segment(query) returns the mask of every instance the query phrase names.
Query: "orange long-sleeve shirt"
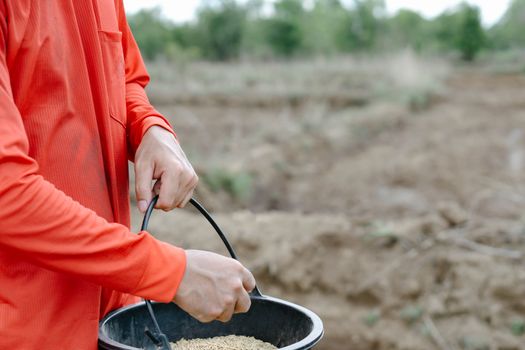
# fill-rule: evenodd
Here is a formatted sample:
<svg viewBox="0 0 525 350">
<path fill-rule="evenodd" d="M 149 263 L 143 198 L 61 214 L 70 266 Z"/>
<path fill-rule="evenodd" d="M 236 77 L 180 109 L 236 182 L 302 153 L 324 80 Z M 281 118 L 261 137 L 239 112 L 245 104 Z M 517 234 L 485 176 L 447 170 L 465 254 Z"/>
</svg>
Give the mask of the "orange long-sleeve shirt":
<svg viewBox="0 0 525 350">
<path fill-rule="evenodd" d="M 0 349 L 93 350 L 97 348 L 98 321 L 108 311 L 136 299 L 132 295 L 168 302 L 175 294 L 185 270 L 185 251 L 157 241 L 145 231 L 137 235 L 130 232 L 127 160 L 131 159 L 145 132 L 151 125 L 159 125 L 171 130 L 169 124 L 149 103 L 144 90 L 149 79 L 138 49 L 127 24 L 121 0 L 61 0 L 45 1 L 23 0 L 0 0 Z"/>
</svg>

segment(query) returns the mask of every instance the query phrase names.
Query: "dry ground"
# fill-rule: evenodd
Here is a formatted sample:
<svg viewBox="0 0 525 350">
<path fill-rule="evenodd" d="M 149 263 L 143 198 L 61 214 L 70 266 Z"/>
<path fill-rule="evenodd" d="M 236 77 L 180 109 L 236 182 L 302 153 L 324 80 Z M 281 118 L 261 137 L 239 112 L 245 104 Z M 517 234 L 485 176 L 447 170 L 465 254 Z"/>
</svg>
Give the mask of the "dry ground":
<svg viewBox="0 0 525 350">
<path fill-rule="evenodd" d="M 497 73 L 487 66 L 464 67 L 435 60 L 421 60 L 409 53 L 384 59 L 354 58 L 312 62 L 224 65 L 197 64 L 176 68 L 158 64 L 150 68 L 158 83 L 150 88 L 153 102 L 172 119 L 181 140 L 202 178 L 197 197 L 214 210 L 216 217 L 230 235 L 243 262 L 252 269 L 265 293 L 300 303 L 316 311 L 325 322 L 326 337 L 317 349 L 383 350 L 463 349 L 470 350 L 525 350 L 525 270 L 523 265 L 525 250 L 525 75 L 510 71 Z M 193 211 L 185 210 L 170 214 L 158 213 L 152 224 L 152 232 L 167 241 L 186 247 L 224 251 L 208 226 Z"/>
</svg>

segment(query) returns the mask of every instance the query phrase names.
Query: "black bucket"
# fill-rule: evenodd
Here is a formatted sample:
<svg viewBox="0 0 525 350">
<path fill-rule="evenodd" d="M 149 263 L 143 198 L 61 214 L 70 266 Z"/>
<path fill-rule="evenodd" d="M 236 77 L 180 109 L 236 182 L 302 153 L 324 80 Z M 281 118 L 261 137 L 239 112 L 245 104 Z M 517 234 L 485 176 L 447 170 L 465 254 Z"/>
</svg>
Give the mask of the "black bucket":
<svg viewBox="0 0 525 350">
<path fill-rule="evenodd" d="M 253 296 L 252 305 L 249 312 L 244 314 L 237 314 L 227 323 L 216 321 L 205 324 L 201 323 L 193 318 L 173 303 L 169 304 L 152 303 L 155 313 L 162 330 L 172 342 L 182 339 L 208 338 L 227 335 L 234 335 L 251 336 L 274 345 L 280 349 L 293 350 L 311 349 L 321 338 L 323 334 L 323 325 L 318 316 L 305 308 L 274 298 Z M 155 345 L 144 333 L 145 329 L 155 329 L 144 303 L 117 310 L 109 315 L 100 323 L 99 338 L 100 349 L 111 350 L 117 350 L 158 349 Z"/>
<path fill-rule="evenodd" d="M 152 310 L 148 310 L 148 301 L 117 310 L 109 314 L 100 322 L 99 335 L 99 349 L 110 350 L 137 350 L 141 349 L 152 350 L 163 349 L 161 344 L 155 344 L 151 337 L 145 335 L 151 331 L 159 328 L 170 342 L 175 342 L 181 339 L 209 338 L 228 335 L 249 336 L 269 343 L 281 349 L 292 350 L 312 349 L 323 337 L 323 325 L 321 319 L 313 312 L 305 308 L 286 301 L 262 295 L 257 287 L 251 294 L 252 305 L 248 313 L 234 315 L 232 319 L 226 323 L 216 321 L 209 323 L 201 323 L 174 304 L 151 303 Z M 195 200 L 190 201 L 211 223 L 227 247 L 233 258 L 237 257 L 223 233 L 206 211 Z M 147 226 L 148 218 L 155 203 L 151 204 L 143 224 L 143 228 Z"/>
</svg>

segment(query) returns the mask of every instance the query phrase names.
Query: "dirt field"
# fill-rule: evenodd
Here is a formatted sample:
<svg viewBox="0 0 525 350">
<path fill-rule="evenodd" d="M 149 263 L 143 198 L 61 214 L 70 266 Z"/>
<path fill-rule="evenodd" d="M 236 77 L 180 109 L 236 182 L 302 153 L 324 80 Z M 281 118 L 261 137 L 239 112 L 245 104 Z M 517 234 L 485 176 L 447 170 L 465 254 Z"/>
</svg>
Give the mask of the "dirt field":
<svg viewBox="0 0 525 350">
<path fill-rule="evenodd" d="M 150 69 L 158 83 L 150 88 L 152 99 L 163 113 L 171 116 L 180 139 L 202 178 L 197 198 L 213 210 L 219 223 L 227 230 L 243 262 L 254 272 L 264 293 L 302 304 L 317 312 L 325 322 L 326 336 L 317 349 L 382 350 L 462 349 L 469 350 L 525 350 L 525 270 L 523 266 L 525 250 L 525 75 L 483 64 L 471 68 L 441 61 L 421 60 L 409 53 L 383 59 L 345 59 L 313 62 L 224 65 L 195 64 L 177 69 L 158 64 Z M 173 214 L 157 213 L 151 231 L 162 239 L 186 247 L 224 251 L 205 221 L 190 210 L 180 210 Z"/>
</svg>

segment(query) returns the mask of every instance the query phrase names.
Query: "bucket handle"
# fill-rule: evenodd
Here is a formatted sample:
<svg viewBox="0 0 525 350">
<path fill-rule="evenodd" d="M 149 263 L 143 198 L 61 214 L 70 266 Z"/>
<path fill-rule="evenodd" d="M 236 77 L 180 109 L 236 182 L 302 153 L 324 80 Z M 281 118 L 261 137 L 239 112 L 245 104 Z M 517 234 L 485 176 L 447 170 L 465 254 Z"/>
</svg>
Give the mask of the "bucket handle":
<svg viewBox="0 0 525 350">
<path fill-rule="evenodd" d="M 221 239 L 232 259 L 239 260 L 231 244 L 222 230 L 209 213 L 198 201 L 193 198 L 191 198 L 189 202 L 202 214 L 214 229 L 218 235 Z M 150 218 L 152 214 L 154 208 L 159 198 L 158 195 L 153 198 L 148 207 L 144 216 L 141 228 L 141 232 L 147 230 L 149 223 Z M 258 297 L 261 297 L 262 295 L 257 285 L 256 285 L 250 295 Z"/>
<path fill-rule="evenodd" d="M 171 349 L 168 338 L 161 330 L 156 317 L 150 300 L 145 300 L 148 312 L 153 322 L 155 333 L 146 328 L 145 333 L 152 341 L 160 350 L 169 350 Z M 221 229 L 205 208 L 197 201 L 192 197 L 189 202 L 203 215 L 215 230 L 226 247 L 232 259 L 239 260 L 232 246 Z M 146 231 L 154 208 L 159 198 L 157 194 L 152 200 L 145 213 L 141 227 L 141 231 Z M 254 297 L 263 297 L 259 289 L 256 285 L 250 295 Z"/>
</svg>

